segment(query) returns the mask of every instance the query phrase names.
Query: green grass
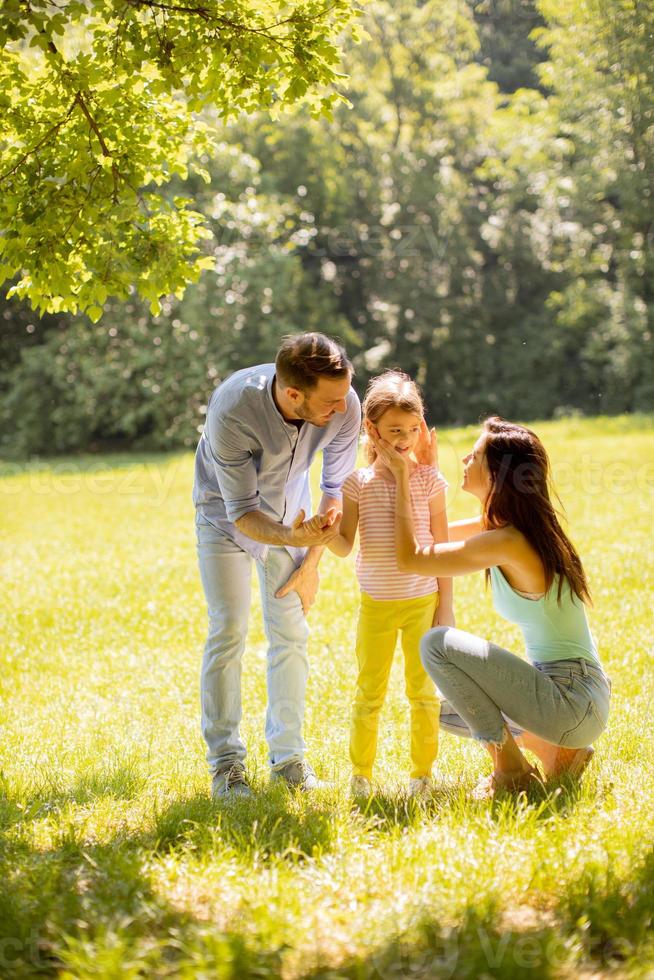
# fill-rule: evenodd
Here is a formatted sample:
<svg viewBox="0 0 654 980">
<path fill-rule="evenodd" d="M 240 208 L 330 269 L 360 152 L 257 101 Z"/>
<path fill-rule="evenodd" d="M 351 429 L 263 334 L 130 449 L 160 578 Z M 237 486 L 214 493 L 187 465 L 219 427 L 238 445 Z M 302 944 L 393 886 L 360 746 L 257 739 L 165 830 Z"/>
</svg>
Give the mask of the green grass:
<svg viewBox="0 0 654 980">
<path fill-rule="evenodd" d="M 257 796 L 231 808 L 211 803 L 198 722 L 198 678 L 206 615 L 195 563 L 191 502 L 192 456 L 183 455 L 40 460 L 20 469 L 6 465 L 0 483 L 2 507 L 3 629 L 0 782 L 0 976 L 244 978 L 269 976 L 341 978 L 654 976 L 654 763 L 652 709 L 652 515 L 654 511 L 654 419 L 638 418 L 557 421 L 536 426 L 550 450 L 572 533 L 588 570 L 595 602 L 590 618 L 615 689 L 611 720 L 582 786 L 556 786 L 547 797 L 483 804 L 470 801 L 466 793 L 490 766 L 480 746 L 443 734 L 439 762 L 449 786 L 428 806 L 408 804 L 402 792 L 408 773 L 408 720 L 398 656 L 384 713 L 376 777 L 384 791 L 363 811 L 347 799 L 349 710 L 355 675 L 352 645 L 357 603 L 353 562 L 326 556 L 319 599 L 313 610 L 306 734 L 310 759 L 335 788 L 307 798 L 268 786 L 263 734 L 265 643 L 256 598 L 244 668 L 244 730 Z M 520 650 L 519 634 L 494 614 L 480 574 L 455 584 L 458 625 Z M 449 479 L 452 518 L 473 511 L 459 489 L 461 453 L 470 445 L 475 429 L 442 432 L 442 466 Z"/>
</svg>

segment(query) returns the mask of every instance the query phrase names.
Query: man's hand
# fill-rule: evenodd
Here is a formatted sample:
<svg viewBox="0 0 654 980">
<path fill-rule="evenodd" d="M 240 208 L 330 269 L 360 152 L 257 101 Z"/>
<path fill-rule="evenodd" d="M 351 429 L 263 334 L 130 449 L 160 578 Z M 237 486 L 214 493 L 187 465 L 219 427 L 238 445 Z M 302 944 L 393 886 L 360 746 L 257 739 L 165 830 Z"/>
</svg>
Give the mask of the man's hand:
<svg viewBox="0 0 654 980">
<path fill-rule="evenodd" d="M 421 423 L 419 440 L 414 450 L 416 459 L 419 464 L 431 466 L 437 469 L 439 468 L 437 436 L 435 428 L 429 429 L 428 428 L 424 418 Z"/>
<path fill-rule="evenodd" d="M 326 546 L 330 540 L 339 534 L 342 513 L 335 508 L 331 508 L 324 514 L 317 514 L 305 521 L 305 513 L 301 509 L 292 525 L 287 545 L 294 547 L 305 547 Z"/>
<path fill-rule="evenodd" d="M 283 598 L 293 590 L 299 595 L 305 617 L 316 598 L 319 584 L 319 577 L 317 565 L 305 563 L 295 570 L 287 581 L 275 594 L 276 598 Z"/>
</svg>

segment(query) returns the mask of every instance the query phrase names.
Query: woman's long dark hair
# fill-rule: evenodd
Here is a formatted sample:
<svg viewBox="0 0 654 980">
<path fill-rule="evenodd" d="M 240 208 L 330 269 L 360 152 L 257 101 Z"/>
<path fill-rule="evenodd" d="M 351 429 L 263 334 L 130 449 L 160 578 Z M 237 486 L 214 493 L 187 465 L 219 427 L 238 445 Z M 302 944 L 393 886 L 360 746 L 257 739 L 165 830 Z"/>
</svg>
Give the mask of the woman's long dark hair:
<svg viewBox="0 0 654 980">
<path fill-rule="evenodd" d="M 590 593 L 582 564 L 578 554 L 562 528 L 551 500 L 550 491 L 550 464 L 545 448 L 535 433 L 523 426 L 492 416 L 484 422 L 484 452 L 491 479 L 491 488 L 483 511 L 483 526 L 488 529 L 511 525 L 519 530 L 538 554 L 543 564 L 547 592 L 558 575 L 558 600 L 560 601 L 564 579 L 568 581 L 571 591 L 583 602 L 590 602 Z"/>
</svg>

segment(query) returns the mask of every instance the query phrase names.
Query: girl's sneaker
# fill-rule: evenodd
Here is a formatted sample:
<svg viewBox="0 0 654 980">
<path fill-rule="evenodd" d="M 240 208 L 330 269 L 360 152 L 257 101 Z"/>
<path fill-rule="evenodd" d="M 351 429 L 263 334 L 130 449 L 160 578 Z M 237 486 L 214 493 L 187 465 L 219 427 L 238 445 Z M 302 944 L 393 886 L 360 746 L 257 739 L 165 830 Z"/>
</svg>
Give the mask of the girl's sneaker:
<svg viewBox="0 0 654 980">
<path fill-rule="evenodd" d="M 427 775 L 422 777 L 411 778 L 409 782 L 409 788 L 408 793 L 409 797 L 427 799 L 433 796 L 435 789 L 435 785 L 433 779 Z"/>
<path fill-rule="evenodd" d="M 350 782 L 350 794 L 355 797 L 368 797 L 372 796 L 372 788 L 371 781 L 365 777 L 360 775 L 352 775 Z"/>
</svg>

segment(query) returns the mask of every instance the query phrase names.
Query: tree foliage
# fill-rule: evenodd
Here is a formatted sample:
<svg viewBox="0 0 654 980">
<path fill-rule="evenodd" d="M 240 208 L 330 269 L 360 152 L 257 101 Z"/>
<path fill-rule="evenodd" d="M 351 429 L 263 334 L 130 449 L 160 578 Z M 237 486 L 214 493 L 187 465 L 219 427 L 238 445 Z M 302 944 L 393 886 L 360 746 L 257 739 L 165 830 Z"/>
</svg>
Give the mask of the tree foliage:
<svg viewBox="0 0 654 980">
<path fill-rule="evenodd" d="M 585 358 L 589 369 L 597 373 L 603 350 L 612 351 L 612 368 L 605 391 L 607 408 L 624 403 L 625 388 L 630 397 L 630 408 L 654 407 L 654 5 L 640 0 L 539 0 L 546 25 L 537 34 L 549 57 L 542 69 L 542 79 L 552 92 L 549 103 L 570 149 L 560 185 L 561 206 L 572 225 L 573 241 L 564 263 L 569 285 L 550 298 L 550 307 L 563 327 L 572 321 L 593 323 Z"/>
<path fill-rule="evenodd" d="M 43 312 L 85 311 L 97 321 L 108 296 L 126 299 L 133 288 L 158 312 L 162 295 L 179 294 L 213 261 L 200 248 L 209 233 L 203 217 L 189 197 L 164 193 L 174 175 L 184 178 L 192 171 L 210 179 L 197 158 L 211 151 L 215 139 L 204 109 L 220 121 L 262 108 L 274 113 L 305 99 L 314 113 L 328 113 L 339 98 L 336 38 L 351 22 L 353 8 L 347 0 L 307 0 L 300 4 L 274 0 L 205 0 L 181 4 L 168 0 L 5 0 L 0 10 L 0 109 L 4 118 L 0 143 L 0 281 L 18 278 L 11 291 Z"/>
<path fill-rule="evenodd" d="M 211 233 L 204 246 L 212 266 L 182 297 L 166 296 L 156 317 L 145 299 L 107 300 L 105 317 L 94 330 L 86 319 L 57 313 L 38 320 L 26 306 L 4 307 L 7 364 L 0 372 L 0 419 L 7 433 L 5 448 L 41 453 L 114 443 L 157 446 L 193 445 L 210 389 L 234 368 L 272 358 L 281 335 L 292 330 L 319 329 L 343 337 L 356 364 L 358 388 L 384 366 L 402 366 L 422 383 L 433 423 L 470 423 L 489 411 L 524 420 L 572 412 L 651 410 L 654 402 L 652 227 L 653 138 L 652 25 L 635 0 L 548 0 L 541 5 L 541 85 L 508 93 L 488 78 L 477 6 L 450 0 L 374 0 L 365 6 L 362 43 L 345 45 L 343 64 L 352 108 L 336 104 L 332 119 L 314 119 L 309 107 L 271 119 L 267 111 L 223 124 L 220 142 L 206 157 L 210 185 L 192 170 L 172 178 L 167 194 L 190 199 Z M 503 0 L 494 9 L 496 38 L 514 3 Z"/>
</svg>

